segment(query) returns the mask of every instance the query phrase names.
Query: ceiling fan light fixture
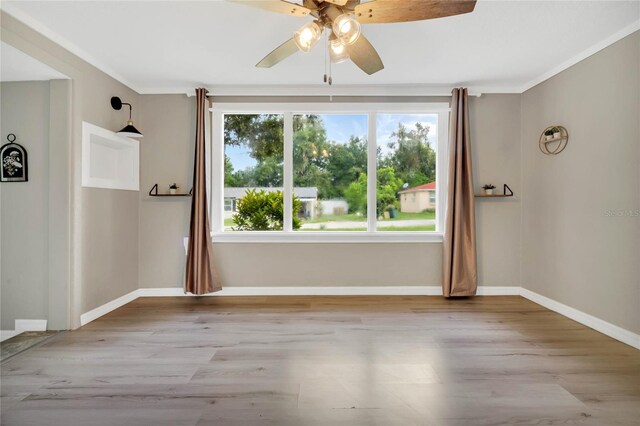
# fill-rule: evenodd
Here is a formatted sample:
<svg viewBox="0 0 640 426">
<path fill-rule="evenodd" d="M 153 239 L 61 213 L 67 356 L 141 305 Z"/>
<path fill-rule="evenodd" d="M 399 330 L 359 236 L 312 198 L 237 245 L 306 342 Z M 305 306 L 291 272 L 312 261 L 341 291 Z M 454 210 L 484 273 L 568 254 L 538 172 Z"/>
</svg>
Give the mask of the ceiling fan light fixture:
<svg viewBox="0 0 640 426">
<path fill-rule="evenodd" d="M 329 49 L 331 61 L 334 63 L 340 63 L 345 61 L 350 58 L 346 45 L 339 39 L 332 37 L 329 41 Z"/>
<path fill-rule="evenodd" d="M 356 20 L 349 14 L 344 14 L 337 16 L 333 23 L 333 31 L 337 38 L 341 40 L 345 44 L 351 45 L 356 42 L 361 33 L 361 27 L 360 23 Z"/>
<path fill-rule="evenodd" d="M 321 37 L 322 33 L 322 28 L 317 22 L 313 21 L 306 24 L 294 33 L 294 40 L 299 49 L 304 52 L 309 52 L 315 45 Z"/>
</svg>

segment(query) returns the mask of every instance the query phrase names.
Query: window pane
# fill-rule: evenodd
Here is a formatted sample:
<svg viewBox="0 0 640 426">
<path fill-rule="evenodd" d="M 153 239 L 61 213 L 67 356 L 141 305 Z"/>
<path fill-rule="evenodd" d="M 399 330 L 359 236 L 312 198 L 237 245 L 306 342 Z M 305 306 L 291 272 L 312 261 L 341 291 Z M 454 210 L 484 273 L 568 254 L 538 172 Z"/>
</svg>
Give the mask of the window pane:
<svg viewBox="0 0 640 426">
<path fill-rule="evenodd" d="M 283 140 L 284 115 L 270 114 L 251 115 L 247 114 L 225 114 L 224 119 L 224 154 L 225 158 L 224 193 L 225 206 L 224 211 L 224 231 L 271 231 L 283 229 Z"/>
<path fill-rule="evenodd" d="M 294 126 L 293 147 L 293 176 L 294 194 L 299 201 L 294 209 L 294 230 L 299 223 L 299 231 L 367 231 L 367 141 L 368 115 L 332 114 L 315 114 L 313 115 L 295 115 L 293 119 Z"/>
<path fill-rule="evenodd" d="M 438 118 L 437 114 L 377 114 L 377 137 L 378 147 L 377 170 L 377 231 L 435 231 L 436 217 L 436 168 L 437 128 Z"/>
</svg>

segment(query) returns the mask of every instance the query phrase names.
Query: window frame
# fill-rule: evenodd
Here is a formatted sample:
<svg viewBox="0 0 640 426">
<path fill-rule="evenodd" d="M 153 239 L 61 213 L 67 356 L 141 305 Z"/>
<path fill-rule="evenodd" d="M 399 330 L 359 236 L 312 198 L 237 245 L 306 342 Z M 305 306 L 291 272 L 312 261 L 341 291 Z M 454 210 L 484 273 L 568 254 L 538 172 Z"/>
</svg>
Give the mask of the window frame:
<svg viewBox="0 0 640 426">
<path fill-rule="evenodd" d="M 212 122 L 209 155 L 207 159 L 210 163 L 207 179 L 210 196 L 209 202 L 212 236 L 215 243 L 266 242 L 291 243 L 340 243 L 385 242 L 403 243 L 416 242 L 441 242 L 442 238 L 446 205 L 448 152 L 448 140 L 450 107 L 448 103 L 405 102 L 401 103 L 345 103 L 341 102 L 321 103 L 263 103 L 257 102 L 247 103 L 226 102 L 214 104 L 210 110 Z M 293 154 L 293 115 L 310 114 L 351 114 L 368 116 L 367 153 L 367 231 L 316 232 L 310 231 L 292 230 Z M 436 231 L 377 231 L 376 201 L 377 179 L 377 114 L 436 114 L 438 118 L 438 137 L 436 171 L 437 190 Z M 258 231 L 224 232 L 224 114 L 280 114 L 284 116 L 284 137 L 283 186 L 285 210 L 283 231 Z"/>
</svg>

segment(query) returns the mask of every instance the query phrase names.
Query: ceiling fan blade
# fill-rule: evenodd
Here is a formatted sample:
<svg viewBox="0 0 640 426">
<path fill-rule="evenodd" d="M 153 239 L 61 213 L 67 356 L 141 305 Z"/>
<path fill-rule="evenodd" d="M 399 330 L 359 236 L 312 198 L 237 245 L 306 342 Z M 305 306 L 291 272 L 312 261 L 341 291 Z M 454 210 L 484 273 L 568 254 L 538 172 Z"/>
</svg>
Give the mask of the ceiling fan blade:
<svg viewBox="0 0 640 426">
<path fill-rule="evenodd" d="M 344 6 L 347 2 L 349 0 L 324 0 L 322 1 L 338 5 L 339 6 Z"/>
<path fill-rule="evenodd" d="M 472 12 L 475 8 L 476 0 L 376 0 L 355 6 L 355 15 L 357 20 L 362 23 L 384 23 L 405 22 L 432 19 L 450 16 Z"/>
<path fill-rule="evenodd" d="M 269 68 L 275 65 L 288 57 L 293 54 L 299 51 L 299 50 L 293 38 L 285 42 L 271 52 L 260 61 L 255 67 Z"/>
<path fill-rule="evenodd" d="M 289 2 L 284 0 L 226 0 L 228 1 L 252 7 L 293 16 L 302 17 L 310 15 L 311 10 L 298 4 Z"/>
<path fill-rule="evenodd" d="M 351 60 L 361 69 L 367 74 L 371 75 L 385 68 L 384 65 L 380 57 L 375 49 L 362 33 L 353 45 L 348 45 L 347 48 Z"/>
</svg>

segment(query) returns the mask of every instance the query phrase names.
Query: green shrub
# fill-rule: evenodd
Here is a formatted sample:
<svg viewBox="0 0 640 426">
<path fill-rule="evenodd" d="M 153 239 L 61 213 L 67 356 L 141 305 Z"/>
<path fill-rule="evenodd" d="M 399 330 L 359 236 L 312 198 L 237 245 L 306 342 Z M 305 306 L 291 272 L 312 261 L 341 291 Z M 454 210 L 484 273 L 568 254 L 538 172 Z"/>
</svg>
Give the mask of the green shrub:
<svg viewBox="0 0 640 426">
<path fill-rule="evenodd" d="M 357 181 L 351 183 L 344 191 L 344 197 L 348 204 L 350 213 L 360 213 L 366 216 L 367 210 L 367 176 L 365 173 L 361 173 Z"/>
<path fill-rule="evenodd" d="M 284 195 L 282 191 L 275 191 L 269 192 L 262 190 L 259 191 L 255 190 L 248 190 L 242 198 L 237 203 L 237 211 L 232 218 L 235 225 L 232 230 L 241 231 L 271 231 L 283 229 L 284 215 Z M 292 225 L 294 230 L 299 229 L 301 225 L 300 219 L 294 214 L 299 211 L 302 205 L 301 201 L 293 195 L 292 199 L 294 216 L 292 219 Z"/>
</svg>

